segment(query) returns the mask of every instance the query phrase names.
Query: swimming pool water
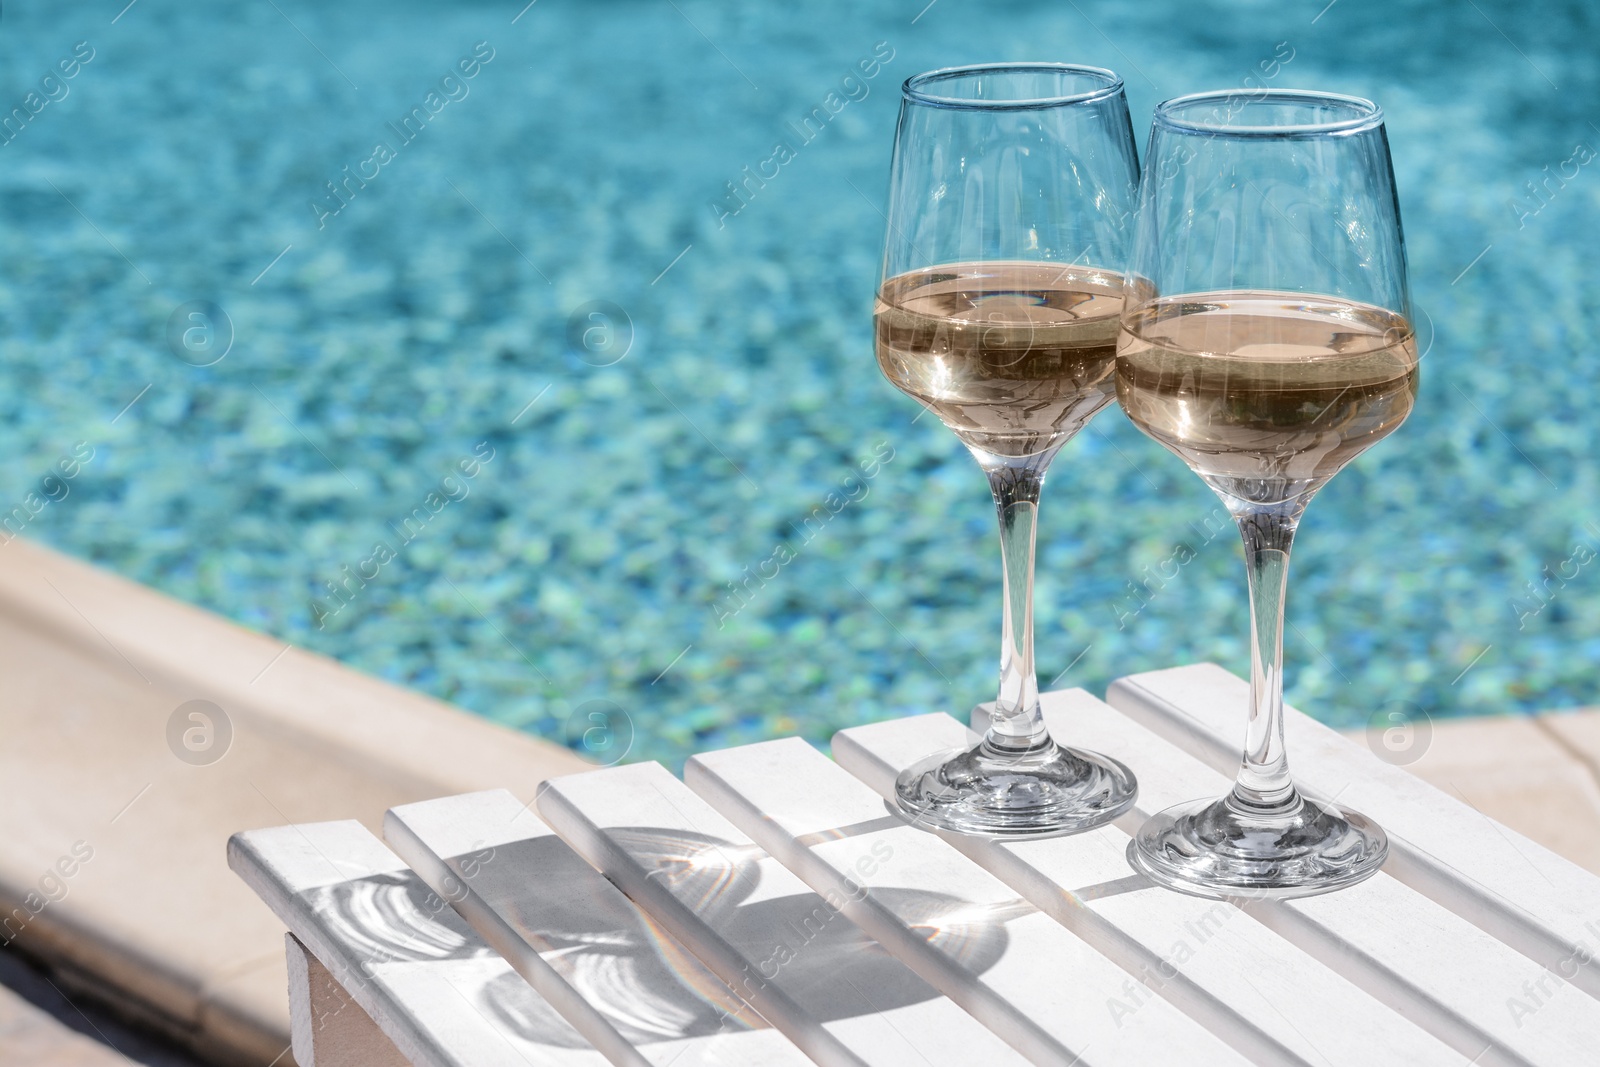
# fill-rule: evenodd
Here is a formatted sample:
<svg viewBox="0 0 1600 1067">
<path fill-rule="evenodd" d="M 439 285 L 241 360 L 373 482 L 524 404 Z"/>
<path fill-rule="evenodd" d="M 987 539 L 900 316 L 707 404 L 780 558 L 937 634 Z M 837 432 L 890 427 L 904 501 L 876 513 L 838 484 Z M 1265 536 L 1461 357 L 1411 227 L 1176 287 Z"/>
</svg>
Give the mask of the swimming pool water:
<svg viewBox="0 0 1600 1067">
<path fill-rule="evenodd" d="M 823 3 L 762 6 L 687 0 L 221 4 L 145 0 L 59 9 L 8 3 L 0 20 L 0 105 L 13 112 L 0 146 L 0 506 L 25 533 L 265 631 L 602 757 L 679 759 L 695 749 L 936 709 L 962 710 L 992 695 L 998 640 L 998 557 L 984 479 L 951 436 L 878 377 L 868 324 L 882 234 L 881 206 L 899 81 L 927 67 L 1001 59 L 1076 60 L 1124 74 L 1141 139 L 1153 103 L 1181 92 L 1258 83 L 1370 95 L 1386 107 L 1427 353 L 1419 408 L 1406 427 L 1339 476 L 1311 507 L 1297 550 L 1287 634 L 1290 700 L 1341 726 L 1398 708 L 1438 717 L 1595 702 L 1600 639 L 1600 427 L 1595 414 L 1600 143 L 1600 12 L 1591 5 L 1337 3 Z M 1247 616 L 1236 541 L 1200 481 L 1110 409 L 1056 461 L 1042 511 L 1038 624 L 1041 681 L 1101 690 L 1116 675 L 1207 658 L 1245 669 Z"/>
</svg>

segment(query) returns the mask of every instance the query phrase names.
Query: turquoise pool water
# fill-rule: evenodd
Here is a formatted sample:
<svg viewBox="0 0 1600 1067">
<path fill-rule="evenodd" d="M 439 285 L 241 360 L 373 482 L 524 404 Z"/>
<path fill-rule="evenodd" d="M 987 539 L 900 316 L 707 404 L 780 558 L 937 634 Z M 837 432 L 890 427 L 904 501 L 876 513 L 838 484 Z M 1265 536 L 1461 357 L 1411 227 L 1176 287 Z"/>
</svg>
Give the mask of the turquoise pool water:
<svg viewBox="0 0 1600 1067">
<path fill-rule="evenodd" d="M 599 756 L 677 760 L 695 749 L 933 709 L 961 710 L 991 695 L 998 640 L 998 561 L 984 481 L 951 436 L 878 377 L 868 339 L 897 83 L 925 68 L 996 59 L 1073 59 L 1120 70 L 1141 131 L 1156 100 L 1191 90 L 1262 83 L 1368 94 L 1387 108 L 1423 330 L 1432 337 L 1417 415 L 1321 494 L 1302 529 L 1289 611 L 1290 699 L 1329 722 L 1352 725 L 1393 707 L 1438 717 L 1595 702 L 1600 651 L 1600 424 L 1594 416 L 1600 220 L 1600 9 L 1579 3 L 1523 4 L 1090 2 L 749 5 L 681 0 L 221 4 L 115 0 L 65 9 L 8 3 L 0 20 L 1 100 L 13 116 L 0 145 L 0 500 L 24 533 L 255 627 Z M 1043 681 L 1099 689 L 1119 674 L 1206 658 L 1244 669 L 1246 620 L 1239 554 L 1200 481 L 1109 410 L 1056 462 L 1043 511 L 1039 637 Z M 768 177 L 731 200 L 726 185 L 763 166 Z"/>
</svg>

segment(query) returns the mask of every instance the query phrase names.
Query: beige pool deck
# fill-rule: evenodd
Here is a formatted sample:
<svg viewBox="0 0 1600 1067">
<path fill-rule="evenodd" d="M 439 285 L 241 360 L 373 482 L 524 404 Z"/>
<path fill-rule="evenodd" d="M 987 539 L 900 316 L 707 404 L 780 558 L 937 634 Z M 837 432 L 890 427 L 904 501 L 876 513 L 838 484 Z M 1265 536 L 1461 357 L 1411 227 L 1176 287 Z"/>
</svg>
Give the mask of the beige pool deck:
<svg viewBox="0 0 1600 1067">
<path fill-rule="evenodd" d="M 290 1067 L 283 928 L 226 865 L 224 842 L 237 829 L 355 817 L 380 834 L 382 813 L 390 806 L 453 793 L 503 786 L 527 801 L 541 780 L 588 766 L 573 754 L 293 647 L 26 541 L 0 546 L 0 669 L 8 682 L 0 709 L 0 796 L 7 832 L 0 839 L 0 939 L 42 966 L 68 997 L 105 1006 L 219 1065 Z M 1431 738 L 1389 758 L 1521 832 L 1600 874 L 1600 710 L 1433 723 Z M 75 1067 L 129 1062 L 0 989 L 0 1062 Z M 218 737 L 183 713 L 169 742 L 169 725 L 178 707 L 199 699 L 223 708 L 234 734 L 220 759 Z"/>
<path fill-rule="evenodd" d="M 503 786 L 527 800 L 542 779 L 588 766 L 571 753 L 258 634 L 37 545 L 18 540 L 0 547 L 0 674 L 7 682 L 0 712 L 0 805 L 8 831 L 0 839 L 0 922 L 11 948 L 41 962 L 66 994 L 108 1004 L 217 1064 L 288 1067 L 289 1026 L 282 927 L 226 865 L 225 842 L 234 830 L 340 817 L 360 819 L 376 832 L 388 806 L 450 793 Z M 201 766 L 182 761 L 168 744 L 169 721 L 179 706 L 198 698 L 221 707 L 234 734 L 222 758 Z M 60 1056 L 0 1061 L 75 1064 L 78 1043 L 64 1039 Z"/>
</svg>

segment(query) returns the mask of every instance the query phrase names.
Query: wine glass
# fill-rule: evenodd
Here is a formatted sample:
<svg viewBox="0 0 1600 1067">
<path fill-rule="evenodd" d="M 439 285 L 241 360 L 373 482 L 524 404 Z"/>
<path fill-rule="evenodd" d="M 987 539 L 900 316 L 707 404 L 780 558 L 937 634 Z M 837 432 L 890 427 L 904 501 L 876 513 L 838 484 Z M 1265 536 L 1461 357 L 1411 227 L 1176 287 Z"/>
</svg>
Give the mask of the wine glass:
<svg viewBox="0 0 1600 1067">
<path fill-rule="evenodd" d="M 1198 895 L 1302 896 L 1350 885 L 1375 873 L 1388 853 L 1384 831 L 1356 812 L 1301 795 L 1289 775 L 1283 736 L 1282 637 L 1287 570 L 1293 536 L 1309 499 L 1344 465 L 1399 426 L 1412 410 L 1418 383 L 1418 357 L 1411 320 L 1403 239 L 1382 112 L 1370 101 L 1322 92 L 1199 93 L 1167 101 L 1155 110 L 1115 372 L 1120 403 L 1137 427 L 1183 460 L 1216 492 L 1236 522 L 1244 542 L 1250 598 L 1252 663 L 1249 714 L 1241 771 L 1228 797 L 1177 806 L 1150 817 L 1130 845 L 1130 862 L 1159 883 Z"/>
<path fill-rule="evenodd" d="M 954 430 L 988 476 L 1000 521 L 1004 599 L 999 694 L 983 741 L 969 749 L 935 754 L 905 770 L 896 783 L 897 804 L 915 822 L 958 832 L 1015 838 L 1065 833 L 1104 824 L 1132 806 L 1137 786 L 1130 770 L 1113 759 L 1055 744 L 1040 713 L 1033 649 L 1032 589 L 1037 505 L 1047 466 L 1064 443 L 1114 398 L 1114 356 L 1138 175 L 1136 152 L 1121 80 L 1109 70 L 1064 64 L 1026 63 L 951 68 L 917 75 L 905 82 L 892 166 L 883 280 L 875 307 L 876 353 L 883 374 Z"/>
</svg>

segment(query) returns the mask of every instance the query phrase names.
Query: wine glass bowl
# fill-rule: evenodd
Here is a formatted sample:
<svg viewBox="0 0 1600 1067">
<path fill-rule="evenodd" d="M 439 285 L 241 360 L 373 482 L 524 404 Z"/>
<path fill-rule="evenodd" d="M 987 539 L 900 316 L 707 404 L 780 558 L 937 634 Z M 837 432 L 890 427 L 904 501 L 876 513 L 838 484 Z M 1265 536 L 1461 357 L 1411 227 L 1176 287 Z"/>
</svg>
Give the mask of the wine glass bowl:
<svg viewBox="0 0 1600 1067">
<path fill-rule="evenodd" d="M 1106 757 L 1056 744 L 1040 712 L 1033 654 L 1032 584 L 1037 507 L 1046 469 L 1064 443 L 1115 397 L 1116 344 L 1123 307 L 1123 276 L 1139 170 L 1121 80 L 1105 69 L 1058 64 L 999 64 L 929 72 L 905 82 L 891 174 L 884 267 L 874 315 L 878 365 L 890 382 L 931 411 L 963 441 L 988 477 L 1000 524 L 1004 602 L 999 693 L 984 740 L 968 749 L 934 754 L 904 771 L 895 784 L 898 808 L 918 824 L 985 836 L 1045 836 L 1100 826 L 1131 807 L 1137 786 L 1127 767 Z"/>
<path fill-rule="evenodd" d="M 1151 300 L 1125 320 L 1116 380 L 1124 411 L 1141 430 L 1185 461 L 1213 490 L 1230 498 L 1267 506 L 1310 496 L 1351 460 L 1401 424 L 1413 407 L 1418 378 L 1415 340 L 1404 316 L 1372 305 L 1249 290 Z"/>
<path fill-rule="evenodd" d="M 969 446 L 998 457 L 1019 458 L 1042 453 L 1066 441 L 1115 398 L 1114 355 L 1122 297 L 1122 277 L 1116 272 L 1046 263 L 996 261 L 931 268 L 899 275 L 884 283 L 875 308 L 876 347 L 881 371 L 897 388 L 918 400 Z"/>
<path fill-rule="evenodd" d="M 1369 101 L 1332 94 L 1285 90 L 1259 94 L 1207 93 L 1177 98 L 1156 108 L 1118 347 L 1116 379 L 1119 403 L 1137 427 L 1188 464 L 1217 494 L 1237 523 L 1244 543 L 1251 607 L 1251 693 L 1240 773 L 1228 797 L 1179 805 L 1148 818 L 1129 846 L 1129 862 L 1160 884 L 1199 895 L 1305 896 L 1353 884 L 1375 873 L 1388 853 L 1384 831 L 1357 813 L 1302 796 L 1290 777 L 1283 736 L 1282 637 L 1289 552 L 1304 509 L 1318 490 L 1346 464 L 1402 424 L 1416 401 L 1419 359 L 1410 314 L 1403 239 L 1381 110 Z"/>
</svg>

